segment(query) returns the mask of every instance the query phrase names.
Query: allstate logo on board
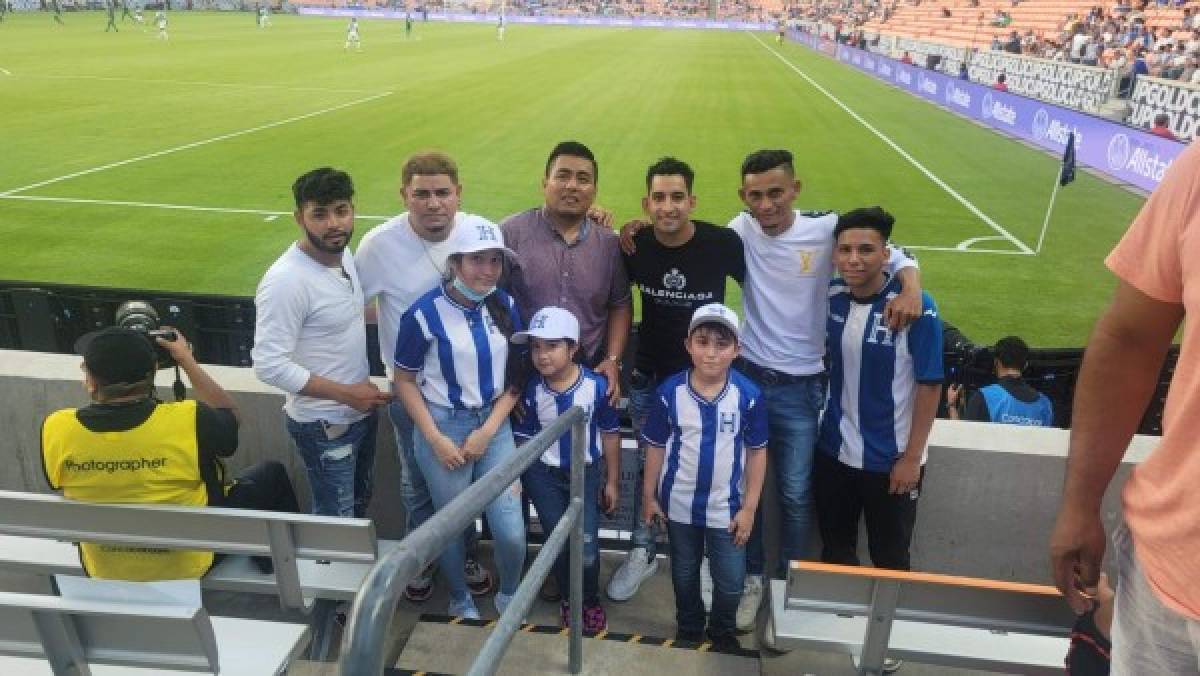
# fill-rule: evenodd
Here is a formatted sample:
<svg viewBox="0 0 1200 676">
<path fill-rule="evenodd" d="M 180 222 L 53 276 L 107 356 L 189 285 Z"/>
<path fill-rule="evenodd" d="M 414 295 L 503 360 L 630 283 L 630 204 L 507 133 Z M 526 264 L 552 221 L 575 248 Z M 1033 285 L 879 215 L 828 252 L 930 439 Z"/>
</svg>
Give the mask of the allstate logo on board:
<svg viewBox="0 0 1200 676">
<path fill-rule="evenodd" d="M 932 97 L 936 97 L 938 93 L 938 87 L 936 81 L 923 75 L 924 74 L 918 72 L 917 87 L 919 92 Z"/>
<path fill-rule="evenodd" d="M 1131 155 L 1131 145 L 1128 136 L 1122 133 L 1116 133 L 1110 140 L 1107 150 L 1107 161 L 1110 169 L 1116 170 L 1120 170 L 1126 167 Z"/>
<path fill-rule="evenodd" d="M 1034 117 L 1032 125 L 1032 134 L 1039 140 L 1045 139 L 1050 125 L 1050 117 L 1048 112 L 1043 108 L 1039 108 Z"/>
<path fill-rule="evenodd" d="M 981 113 L 984 120 L 991 119 L 992 115 L 992 110 L 994 103 L 992 95 L 991 96 L 990 92 L 985 94 L 982 100 L 982 108 Z"/>
</svg>

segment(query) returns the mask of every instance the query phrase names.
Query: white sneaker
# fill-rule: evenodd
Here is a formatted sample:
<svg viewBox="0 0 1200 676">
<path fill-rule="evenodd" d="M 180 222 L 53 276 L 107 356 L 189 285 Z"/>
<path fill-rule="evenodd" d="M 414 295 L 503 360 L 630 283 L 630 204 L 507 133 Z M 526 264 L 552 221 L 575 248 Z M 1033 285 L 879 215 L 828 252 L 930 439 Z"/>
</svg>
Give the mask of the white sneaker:
<svg viewBox="0 0 1200 676">
<path fill-rule="evenodd" d="M 452 598 L 449 602 L 447 614 L 453 617 L 459 617 L 465 619 L 470 619 L 477 620 L 481 619 L 480 614 L 472 599 L 468 596 L 465 600 L 457 601 Z"/>
<path fill-rule="evenodd" d="M 700 580 L 702 601 L 706 612 L 711 612 L 713 593 L 713 582 L 708 558 L 704 557 L 701 564 L 700 571 Z"/>
<path fill-rule="evenodd" d="M 776 638 L 773 618 L 768 614 L 767 620 L 764 623 L 761 634 L 761 647 L 775 654 L 787 654 L 791 649 L 781 648 L 776 644 Z"/>
<path fill-rule="evenodd" d="M 763 598 L 763 577 L 759 575 L 746 575 L 743 592 L 736 614 L 736 627 L 738 631 L 750 631 L 754 629 L 757 617 Z"/>
<path fill-rule="evenodd" d="M 632 598 L 637 592 L 641 583 L 655 574 L 658 568 L 657 558 L 649 559 L 645 547 L 638 547 L 631 550 L 626 560 L 611 578 L 607 588 L 607 594 L 613 601 L 626 601 Z"/>
</svg>

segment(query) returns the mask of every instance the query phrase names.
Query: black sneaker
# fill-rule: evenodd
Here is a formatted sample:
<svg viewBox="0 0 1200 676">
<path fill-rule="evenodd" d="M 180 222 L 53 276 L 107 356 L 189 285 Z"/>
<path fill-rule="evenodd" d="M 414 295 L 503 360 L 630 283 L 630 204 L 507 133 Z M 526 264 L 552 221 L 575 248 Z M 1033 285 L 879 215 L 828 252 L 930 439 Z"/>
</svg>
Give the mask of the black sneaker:
<svg viewBox="0 0 1200 676">
<path fill-rule="evenodd" d="M 709 632 L 708 639 L 712 645 L 712 650 L 716 652 L 729 653 L 740 653 L 743 649 L 735 634 L 728 634 L 714 635 Z"/>
<path fill-rule="evenodd" d="M 681 630 L 676 632 L 675 641 L 677 643 L 681 643 L 694 644 L 698 645 L 704 642 L 704 633 L 701 631 L 696 631 L 694 632 Z"/>
</svg>

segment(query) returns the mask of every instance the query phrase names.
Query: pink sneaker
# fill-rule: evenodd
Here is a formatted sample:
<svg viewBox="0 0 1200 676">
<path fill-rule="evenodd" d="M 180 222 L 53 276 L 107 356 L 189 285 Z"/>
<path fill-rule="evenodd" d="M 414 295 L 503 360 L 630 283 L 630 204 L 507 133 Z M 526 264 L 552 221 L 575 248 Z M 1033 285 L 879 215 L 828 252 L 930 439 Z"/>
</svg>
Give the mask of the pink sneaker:
<svg viewBox="0 0 1200 676">
<path fill-rule="evenodd" d="M 607 623 L 606 614 L 602 606 L 598 603 L 585 606 L 583 610 L 583 623 L 585 632 L 594 634 L 603 631 L 607 628 Z"/>
</svg>

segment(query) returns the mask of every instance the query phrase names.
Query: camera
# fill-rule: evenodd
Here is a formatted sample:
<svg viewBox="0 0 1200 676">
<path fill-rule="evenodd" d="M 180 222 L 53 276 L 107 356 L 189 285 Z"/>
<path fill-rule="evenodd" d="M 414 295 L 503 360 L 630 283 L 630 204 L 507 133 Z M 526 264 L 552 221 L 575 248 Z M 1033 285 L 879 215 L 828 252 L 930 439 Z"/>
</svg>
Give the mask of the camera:
<svg viewBox="0 0 1200 676">
<path fill-rule="evenodd" d="M 146 338 L 155 349 L 159 368 L 167 368 L 175 365 L 174 360 L 167 351 L 160 346 L 155 339 L 160 338 L 169 341 L 174 341 L 178 339 L 178 334 L 172 330 L 160 328 L 160 318 L 156 309 L 148 301 L 130 300 L 119 304 L 115 314 L 115 326 L 139 332 Z"/>
<path fill-rule="evenodd" d="M 948 322 L 944 322 L 944 343 L 943 347 L 948 383 L 962 385 L 970 389 L 977 389 L 993 381 L 993 356 L 990 347 L 976 345 L 956 327 Z"/>
</svg>

